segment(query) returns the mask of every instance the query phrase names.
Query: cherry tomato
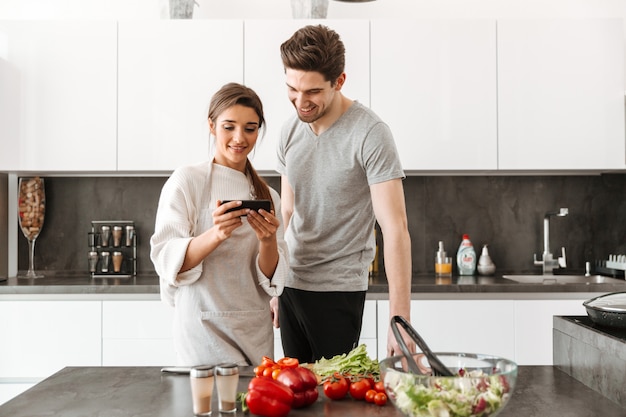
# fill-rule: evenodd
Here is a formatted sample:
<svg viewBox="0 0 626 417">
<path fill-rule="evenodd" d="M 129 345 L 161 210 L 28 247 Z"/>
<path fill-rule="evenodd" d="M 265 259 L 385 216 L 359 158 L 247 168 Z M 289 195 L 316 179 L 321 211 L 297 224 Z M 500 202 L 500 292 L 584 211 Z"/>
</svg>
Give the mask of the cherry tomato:
<svg viewBox="0 0 626 417">
<path fill-rule="evenodd" d="M 262 376 L 264 371 L 266 368 L 260 365 L 254 368 L 254 372 L 255 376 Z"/>
<path fill-rule="evenodd" d="M 368 380 L 361 379 L 353 382 L 350 385 L 349 392 L 352 397 L 357 400 L 363 400 L 367 391 L 370 387 Z"/>
<path fill-rule="evenodd" d="M 271 375 L 272 379 L 277 379 L 278 376 L 282 370 L 283 369 L 272 369 L 272 371 Z"/>
<path fill-rule="evenodd" d="M 384 393 L 380 392 L 376 394 L 374 398 L 374 403 L 379 406 L 384 406 L 387 402 L 387 395 Z"/>
<path fill-rule="evenodd" d="M 263 370 L 262 376 L 266 377 L 270 377 L 271 379 L 273 370 L 271 367 L 268 367 Z"/>
<path fill-rule="evenodd" d="M 343 377 L 340 373 L 334 373 L 334 375 L 326 380 L 323 385 L 323 389 L 325 396 L 333 400 L 338 400 L 344 398 L 347 394 L 349 390 L 349 383 L 347 379 Z"/>
<path fill-rule="evenodd" d="M 375 397 L 377 393 L 377 391 L 373 389 L 368 389 L 365 395 L 365 401 L 369 403 L 374 403 Z"/>
<path fill-rule="evenodd" d="M 384 383 L 381 381 L 377 381 L 375 384 L 374 388 L 377 392 L 381 392 L 386 393 L 384 386 Z"/>
</svg>

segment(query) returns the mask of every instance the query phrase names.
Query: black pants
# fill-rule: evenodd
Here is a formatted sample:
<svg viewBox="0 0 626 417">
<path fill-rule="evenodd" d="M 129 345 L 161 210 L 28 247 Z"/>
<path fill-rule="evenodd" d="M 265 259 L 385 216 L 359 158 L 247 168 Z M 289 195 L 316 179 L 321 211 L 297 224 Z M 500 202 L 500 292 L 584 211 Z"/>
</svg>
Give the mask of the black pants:
<svg viewBox="0 0 626 417">
<path fill-rule="evenodd" d="M 284 356 L 293 357 L 304 363 L 311 363 L 323 357 L 327 359 L 339 354 L 347 353 L 358 345 L 361 329 L 366 292 L 316 292 L 285 288 L 279 299 L 279 318 Z"/>
</svg>

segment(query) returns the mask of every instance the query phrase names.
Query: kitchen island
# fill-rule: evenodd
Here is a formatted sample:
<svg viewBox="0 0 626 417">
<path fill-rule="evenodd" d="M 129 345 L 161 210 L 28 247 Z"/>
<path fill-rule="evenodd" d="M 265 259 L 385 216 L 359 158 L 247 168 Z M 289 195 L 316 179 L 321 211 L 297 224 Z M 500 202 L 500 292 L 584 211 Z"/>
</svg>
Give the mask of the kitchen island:
<svg viewBox="0 0 626 417">
<path fill-rule="evenodd" d="M 66 367 L 0 407 L 0 416 L 23 417 L 58 417 L 113 416 L 117 417 L 146 416 L 156 417 L 193 416 L 189 378 L 185 375 L 162 374 L 159 367 Z M 549 366 L 521 366 L 513 396 L 499 417 L 544 417 L 553 416 L 586 417 L 594 416 L 615 417 L 626 415 L 626 410 L 556 368 Z M 316 403 L 305 409 L 293 410 L 288 415 L 294 417 L 359 417 L 378 416 L 401 417 L 400 413 L 389 403 L 382 407 L 349 398 L 338 401 L 328 400 L 319 387 L 320 395 Z M 237 391 L 244 392 L 251 377 L 241 376 Z M 217 410 L 217 397 L 213 395 L 213 410 Z M 239 403 L 236 415 L 243 415 Z M 251 370 L 242 369 L 242 374 Z"/>
<path fill-rule="evenodd" d="M 9 319 L 0 322 L 0 333 L 6 342 L 0 345 L 0 403 L 67 366 L 153 366 L 176 363 L 172 328 L 174 309 L 160 301 L 158 276 L 148 274 L 130 278 L 90 278 L 87 274 L 47 273 L 42 279 L 17 279 L 13 277 L 0 284 L 0 315 Z M 436 351 L 460 351 L 492 354 L 512 359 L 520 365 L 553 365 L 552 318 L 556 315 L 586 315 L 582 302 L 595 296 L 616 291 L 626 291 L 626 282 L 557 285 L 521 284 L 497 275 L 489 277 L 474 276 L 439 279 L 432 275 L 415 275 L 412 280 L 411 323 Z M 384 275 L 371 277 L 366 301 L 360 343 L 366 344 L 370 357 L 382 359 L 387 356 L 386 346 L 389 321 L 388 287 Z M 279 329 L 274 329 L 275 357 L 283 357 Z"/>
</svg>

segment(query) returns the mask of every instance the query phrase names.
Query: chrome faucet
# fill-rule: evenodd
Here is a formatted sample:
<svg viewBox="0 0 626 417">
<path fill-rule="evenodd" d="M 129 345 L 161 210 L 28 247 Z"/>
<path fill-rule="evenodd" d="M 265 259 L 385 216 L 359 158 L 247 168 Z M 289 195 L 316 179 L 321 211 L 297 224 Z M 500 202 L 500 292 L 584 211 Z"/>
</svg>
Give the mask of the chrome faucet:
<svg viewBox="0 0 626 417">
<path fill-rule="evenodd" d="M 550 251 L 549 238 L 550 216 L 565 217 L 568 213 L 568 208 L 561 208 L 557 211 L 546 213 L 544 217 L 544 249 L 542 257 L 542 260 L 537 260 L 536 254 L 534 254 L 534 265 L 543 265 L 543 274 L 552 273 L 554 269 L 559 267 L 566 268 L 566 261 L 565 248 L 562 246 L 562 256 L 555 259 Z"/>
</svg>

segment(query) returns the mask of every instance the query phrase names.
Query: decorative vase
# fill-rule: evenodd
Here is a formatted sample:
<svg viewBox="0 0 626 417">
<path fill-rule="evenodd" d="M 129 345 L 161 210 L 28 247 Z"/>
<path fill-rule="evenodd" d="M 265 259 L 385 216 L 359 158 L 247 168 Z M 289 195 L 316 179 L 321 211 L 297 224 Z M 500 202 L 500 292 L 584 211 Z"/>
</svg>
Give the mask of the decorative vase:
<svg viewBox="0 0 626 417">
<path fill-rule="evenodd" d="M 291 0 L 292 17 L 295 19 L 325 19 L 327 16 L 328 6 L 329 0 Z"/>
</svg>

